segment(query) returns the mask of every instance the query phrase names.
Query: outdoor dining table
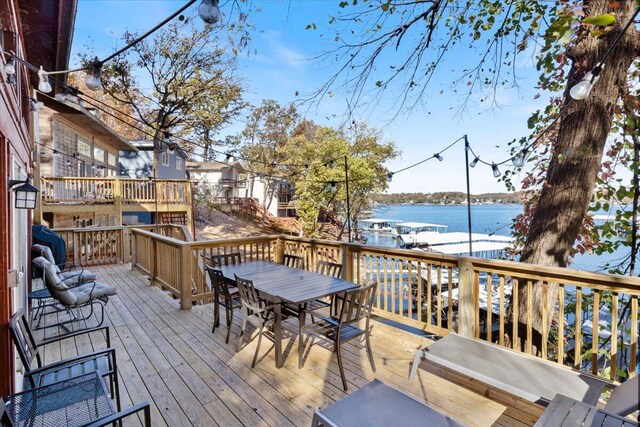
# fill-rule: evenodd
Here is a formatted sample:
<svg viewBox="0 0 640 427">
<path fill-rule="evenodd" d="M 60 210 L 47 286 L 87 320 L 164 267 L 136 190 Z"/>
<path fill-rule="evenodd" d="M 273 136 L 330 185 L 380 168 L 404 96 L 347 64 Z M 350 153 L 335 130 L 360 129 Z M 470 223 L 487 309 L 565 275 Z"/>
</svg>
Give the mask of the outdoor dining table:
<svg viewBox="0 0 640 427">
<path fill-rule="evenodd" d="M 221 270 L 225 278 L 231 282 L 235 283 L 235 275 L 252 281 L 260 296 L 274 304 L 275 321 L 274 326 L 275 354 L 276 367 L 280 368 L 283 364 L 282 347 L 282 304 L 288 304 L 300 307 L 299 322 L 304 322 L 304 313 L 302 308 L 307 302 L 341 293 L 359 287 L 355 283 L 317 273 L 289 267 L 283 265 L 265 261 L 252 261 L 244 263 L 215 267 Z M 302 346 L 301 338 L 298 346 Z"/>
</svg>

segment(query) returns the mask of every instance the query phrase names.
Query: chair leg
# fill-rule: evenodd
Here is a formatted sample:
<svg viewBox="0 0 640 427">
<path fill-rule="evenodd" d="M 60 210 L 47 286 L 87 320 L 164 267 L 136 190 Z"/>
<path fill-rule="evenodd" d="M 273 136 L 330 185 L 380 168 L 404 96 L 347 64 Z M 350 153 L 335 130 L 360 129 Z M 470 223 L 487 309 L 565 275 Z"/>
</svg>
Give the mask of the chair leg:
<svg viewBox="0 0 640 427">
<path fill-rule="evenodd" d="M 219 324 L 219 311 L 220 311 L 219 307 L 219 303 L 216 296 L 216 300 L 214 304 L 214 319 L 212 329 L 212 333 L 215 333 L 215 329 Z"/>
<path fill-rule="evenodd" d="M 236 351 L 239 351 L 242 345 L 243 336 L 245 332 L 247 320 L 247 314 L 245 313 L 243 313 L 243 319 L 241 331 L 238 340 L 238 342 Z"/>
<path fill-rule="evenodd" d="M 346 392 L 348 388 L 347 385 L 346 379 L 342 362 L 340 346 L 338 342 L 335 345 L 335 350 L 337 357 L 338 364 L 342 381 L 344 391 Z"/>
<path fill-rule="evenodd" d="M 228 309 L 227 307 L 226 311 L 227 325 L 227 330 L 226 341 L 224 342 L 228 343 L 229 342 L 231 329 L 233 318 L 233 309 Z"/>
<path fill-rule="evenodd" d="M 256 364 L 259 351 L 263 334 L 264 329 L 264 325 L 261 325 L 259 329 L 258 338 L 256 349 L 252 363 L 251 367 L 254 368 Z"/>
<path fill-rule="evenodd" d="M 369 359 L 373 372 L 376 372 L 376 368 L 371 345 L 369 335 L 369 333 L 366 333 L 366 347 Z"/>
<path fill-rule="evenodd" d="M 299 325 L 298 350 L 299 356 L 298 369 L 302 368 L 303 364 L 304 347 L 304 343 L 303 341 L 304 337 L 303 333 L 304 327 L 306 321 L 304 307 L 301 307 L 299 314 Z"/>
</svg>

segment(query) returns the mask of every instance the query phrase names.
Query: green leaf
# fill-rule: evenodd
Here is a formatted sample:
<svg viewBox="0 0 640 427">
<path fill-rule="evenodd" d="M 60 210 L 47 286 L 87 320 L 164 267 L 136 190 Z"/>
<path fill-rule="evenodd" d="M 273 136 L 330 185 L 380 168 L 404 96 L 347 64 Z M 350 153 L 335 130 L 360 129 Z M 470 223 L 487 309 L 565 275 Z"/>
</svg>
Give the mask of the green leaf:
<svg viewBox="0 0 640 427">
<path fill-rule="evenodd" d="M 571 39 L 573 35 L 573 32 L 571 28 L 570 27 L 566 29 L 566 30 L 558 40 L 560 43 L 564 43 L 564 44 L 568 43 Z"/>
<path fill-rule="evenodd" d="M 350 4 L 346 1 L 342 1 L 339 3 L 339 7 L 343 8 L 349 5 Z"/>
<path fill-rule="evenodd" d="M 388 11 L 390 6 L 390 2 L 386 2 L 388 3 L 385 3 L 380 6 L 382 10 L 386 12 L 387 11 Z"/>
<path fill-rule="evenodd" d="M 592 16 L 584 18 L 582 22 L 586 24 L 590 24 L 598 26 L 607 26 L 613 24 L 615 21 L 615 15 L 608 13 L 607 14 L 603 14 L 596 16 Z"/>
</svg>

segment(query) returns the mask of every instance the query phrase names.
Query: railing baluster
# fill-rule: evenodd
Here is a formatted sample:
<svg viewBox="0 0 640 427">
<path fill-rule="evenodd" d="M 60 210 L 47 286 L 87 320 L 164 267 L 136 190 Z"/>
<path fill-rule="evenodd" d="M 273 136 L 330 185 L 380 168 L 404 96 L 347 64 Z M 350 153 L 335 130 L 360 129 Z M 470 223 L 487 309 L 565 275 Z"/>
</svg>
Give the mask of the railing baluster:
<svg viewBox="0 0 640 427">
<path fill-rule="evenodd" d="M 611 299 L 611 335 L 610 366 L 610 379 L 615 381 L 616 377 L 617 366 L 618 346 L 618 302 L 619 304 L 618 296 L 618 292 L 613 292 Z"/>
<path fill-rule="evenodd" d="M 499 333 L 498 342 L 500 346 L 504 346 L 505 324 L 504 326 L 505 320 L 505 277 L 501 275 L 499 278 Z"/>
<path fill-rule="evenodd" d="M 533 284 L 531 280 L 527 280 L 527 313 L 526 317 L 527 321 L 526 330 L 526 354 L 532 354 L 533 341 L 533 329 L 532 325 L 533 319 Z M 542 311 L 546 311 L 546 307 L 545 309 Z"/>
<path fill-rule="evenodd" d="M 518 315 L 518 305 L 519 301 L 518 288 L 518 279 L 513 277 L 512 296 L 512 348 L 517 351 L 519 338 L 518 329 L 518 324 L 519 320 Z"/>
<path fill-rule="evenodd" d="M 600 299 L 601 295 L 599 290 L 593 290 L 593 305 L 592 328 L 592 337 L 591 360 L 591 369 L 593 374 L 596 375 L 598 374 L 598 354 L 599 332 L 599 327 Z"/>
<path fill-rule="evenodd" d="M 548 284 L 545 280 L 541 283 L 542 289 L 542 305 L 544 308 L 542 311 L 542 334 L 541 353 L 541 357 L 546 360 L 547 358 L 548 346 L 547 348 L 548 340 L 548 330 L 547 326 L 548 320 L 547 309 L 546 309 L 548 302 Z"/>
<path fill-rule="evenodd" d="M 638 374 L 637 359 L 638 335 L 638 295 L 632 295 L 631 298 L 630 325 L 630 339 L 629 337 L 630 345 L 630 361 L 629 365 L 630 369 L 630 376 L 633 377 Z"/>
<path fill-rule="evenodd" d="M 558 324 L 557 328 L 558 332 L 557 345 L 557 363 L 564 364 L 564 334 L 565 318 L 564 314 L 565 306 L 565 293 L 564 284 L 560 283 L 558 287 Z"/>
<path fill-rule="evenodd" d="M 576 287 L 576 293 L 575 316 L 574 314 L 575 319 L 574 330 L 575 328 L 574 337 L 574 368 L 579 370 L 582 364 L 581 361 L 581 353 L 582 335 L 581 331 L 582 325 L 582 287 Z"/>
</svg>

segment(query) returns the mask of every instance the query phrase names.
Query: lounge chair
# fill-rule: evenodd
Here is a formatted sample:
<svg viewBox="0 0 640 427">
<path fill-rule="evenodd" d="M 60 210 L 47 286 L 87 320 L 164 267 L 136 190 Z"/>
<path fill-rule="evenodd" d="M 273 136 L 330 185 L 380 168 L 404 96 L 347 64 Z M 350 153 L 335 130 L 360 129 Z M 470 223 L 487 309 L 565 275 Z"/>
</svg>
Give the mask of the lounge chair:
<svg viewBox="0 0 640 427">
<path fill-rule="evenodd" d="M 94 305 L 99 305 L 101 309 L 101 316 L 98 325 L 102 324 L 104 320 L 104 306 L 107 302 L 109 297 L 117 294 L 116 289 L 106 284 L 94 281 L 90 282 L 79 283 L 72 278 L 66 279 L 59 274 L 54 265 L 41 256 L 33 260 L 33 264 L 40 270 L 46 287 L 49 291 L 52 297 L 65 309 L 71 312 L 72 316 L 75 314 L 71 311 L 76 308 L 75 318 L 57 325 L 61 325 L 72 322 L 86 320 L 93 315 Z M 82 308 L 89 306 L 91 310 L 88 315 L 82 315 Z"/>
<path fill-rule="evenodd" d="M 41 256 L 54 265 L 58 275 L 65 279 L 69 279 L 69 283 L 82 283 L 97 280 L 98 275 L 95 273 L 80 267 L 72 265 L 68 262 L 60 265 L 56 264 L 53 254 L 50 248 L 44 245 L 34 244 L 32 247 L 32 253 L 38 255 L 34 257 Z"/>
</svg>

